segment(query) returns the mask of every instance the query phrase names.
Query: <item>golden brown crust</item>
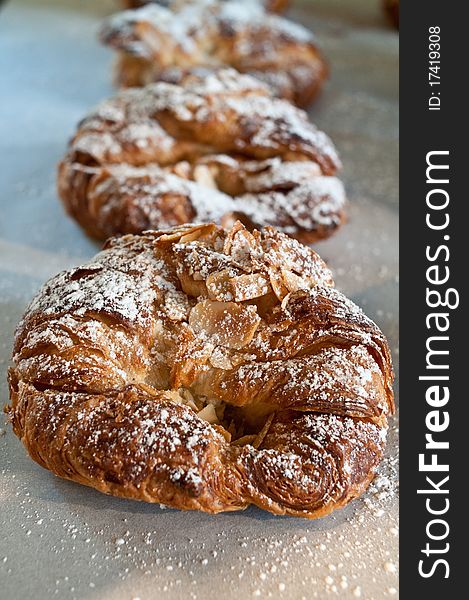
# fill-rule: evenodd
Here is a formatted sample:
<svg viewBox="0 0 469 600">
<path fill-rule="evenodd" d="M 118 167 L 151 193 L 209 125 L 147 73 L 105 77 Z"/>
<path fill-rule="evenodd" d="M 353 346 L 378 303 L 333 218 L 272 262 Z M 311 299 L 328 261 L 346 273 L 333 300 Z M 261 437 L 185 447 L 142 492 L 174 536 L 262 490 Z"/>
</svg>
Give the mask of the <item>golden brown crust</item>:
<svg viewBox="0 0 469 600">
<path fill-rule="evenodd" d="M 167 8 L 152 3 L 137 10 L 124 12 L 110 17 L 103 25 L 100 35 L 102 42 L 118 51 L 116 78 L 119 86 L 128 87 L 140 86 L 160 80 L 178 83 L 189 73 L 201 68 L 208 71 L 225 67 L 232 67 L 243 73 L 254 76 L 270 86 L 276 96 L 287 99 L 299 106 L 308 106 L 320 90 L 327 76 L 328 69 L 312 33 L 301 26 L 285 19 L 265 12 L 260 3 L 231 0 L 224 2 L 215 2 L 211 0 L 196 0 Z"/>
<path fill-rule="evenodd" d="M 341 163 L 329 138 L 312 124 L 305 113 L 285 101 L 271 97 L 264 86 L 252 78 L 232 70 L 223 70 L 206 76 L 189 76 L 182 85 L 159 83 L 139 89 L 127 90 L 104 102 L 81 123 L 59 168 L 58 190 L 67 210 L 91 236 L 103 239 L 115 234 L 134 233 L 192 222 L 216 222 L 228 227 L 239 218 L 250 228 L 271 225 L 290 235 L 309 242 L 327 237 L 336 231 L 345 219 L 345 196 L 342 184 L 334 175 Z"/>
<path fill-rule="evenodd" d="M 114 495 L 209 512 L 242 509 L 251 503 L 275 513 L 317 518 L 342 506 L 365 490 L 383 454 L 388 414 L 393 411 L 392 368 L 386 340 L 373 322 L 333 287 L 330 271 L 312 250 L 271 229 L 250 234 L 239 222 L 229 232 L 212 225 L 192 226 L 111 240 L 89 264 L 60 274 L 46 284 L 32 302 L 17 330 L 10 380 L 10 414 L 15 431 L 34 460 L 57 475 Z"/>
</svg>

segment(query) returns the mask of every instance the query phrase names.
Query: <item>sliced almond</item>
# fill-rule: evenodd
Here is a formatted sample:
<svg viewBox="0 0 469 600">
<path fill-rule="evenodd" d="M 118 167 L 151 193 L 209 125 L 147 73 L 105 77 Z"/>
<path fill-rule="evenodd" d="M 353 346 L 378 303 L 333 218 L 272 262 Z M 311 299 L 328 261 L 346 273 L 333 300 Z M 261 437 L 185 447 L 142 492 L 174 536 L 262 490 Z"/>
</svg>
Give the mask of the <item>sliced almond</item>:
<svg viewBox="0 0 469 600">
<path fill-rule="evenodd" d="M 178 277 L 181 285 L 182 291 L 189 296 L 197 298 L 197 297 L 206 295 L 207 290 L 205 282 L 202 280 L 196 279 L 186 271 L 178 272 Z"/>
<path fill-rule="evenodd" d="M 253 445 L 254 441 L 255 441 L 257 436 L 254 434 L 250 434 L 252 435 L 246 435 L 233 441 L 231 445 L 238 446 L 243 446 L 249 444 Z"/>
<path fill-rule="evenodd" d="M 150 395 L 155 396 L 157 396 L 161 394 L 161 390 L 156 389 L 156 388 L 149 384 L 143 382 L 139 382 L 136 387 L 138 387 Z"/>
<path fill-rule="evenodd" d="M 180 243 L 188 243 L 192 241 L 199 240 L 209 240 L 214 237 L 218 229 L 217 225 L 211 224 L 202 224 L 197 226 L 193 226 L 190 230 L 179 239 Z"/>
<path fill-rule="evenodd" d="M 324 262 L 314 250 L 303 245 L 286 235 L 271 228 L 266 228 L 264 235 L 260 242 L 265 253 L 265 258 L 268 265 L 267 270 L 272 277 L 276 271 L 278 273 L 285 271 L 296 275 L 301 278 L 297 282 L 298 286 L 301 281 L 310 288 L 318 284 L 325 285 L 333 285 L 332 273 Z"/>
<path fill-rule="evenodd" d="M 201 410 L 197 413 L 197 416 L 202 419 L 212 424 L 217 423 L 218 423 L 218 419 L 215 408 L 212 404 L 208 404 Z"/>
<path fill-rule="evenodd" d="M 208 277 L 206 282 L 208 294 L 211 299 L 227 301 L 234 300 L 232 301 L 241 302 L 257 298 L 264 295 L 268 294 L 271 289 L 269 279 L 261 273 L 256 273 L 244 274 L 233 276 L 228 268 L 212 274 Z"/>
<path fill-rule="evenodd" d="M 223 250 L 225 254 L 229 254 L 235 261 L 244 267 L 250 267 L 252 263 L 251 254 L 256 250 L 257 246 L 256 238 L 250 233 L 240 221 L 237 221 L 231 229 L 225 241 Z"/>
<path fill-rule="evenodd" d="M 269 293 L 256 299 L 255 302 L 259 316 L 262 318 L 266 318 L 269 313 L 271 313 L 275 306 L 277 306 L 279 301 L 276 295 L 275 295 L 271 289 L 270 293 Z"/>
<path fill-rule="evenodd" d="M 195 229 L 198 229 L 203 226 L 195 227 L 192 225 L 183 225 L 174 229 L 169 233 L 165 233 L 156 238 L 155 242 L 155 246 L 159 247 L 162 246 L 166 246 L 175 242 L 181 239 L 184 235 L 189 234 Z"/>
<path fill-rule="evenodd" d="M 190 387 L 197 378 L 201 372 L 206 366 L 213 351 L 214 345 L 208 342 L 195 339 L 187 340 L 185 336 L 179 336 L 179 347 L 175 355 L 172 360 L 172 366 L 170 379 L 170 383 L 173 388 Z"/>
<path fill-rule="evenodd" d="M 288 294 L 289 290 L 285 285 L 284 280 L 280 272 L 272 266 L 269 270 L 269 277 L 271 286 L 273 290 L 279 301 L 282 301 L 284 297 Z"/>
<path fill-rule="evenodd" d="M 275 416 L 275 413 L 271 413 L 264 424 L 264 425 L 260 431 L 257 435 L 255 440 L 252 444 L 255 448 L 259 448 L 261 445 L 270 428 L 270 427 Z"/>
<path fill-rule="evenodd" d="M 184 400 L 181 396 L 178 391 L 174 390 L 167 390 L 165 393 L 165 397 L 169 399 L 173 402 L 179 404 L 185 404 Z"/>
<path fill-rule="evenodd" d="M 232 442 L 231 441 L 232 436 L 230 432 L 221 425 L 217 424 L 213 424 L 214 428 L 223 436 L 228 443 Z"/>
<path fill-rule="evenodd" d="M 214 350 L 210 358 L 210 362 L 213 367 L 224 370 L 229 370 L 233 368 L 233 365 L 229 356 L 225 353 L 221 347 L 214 348 Z"/>
<path fill-rule="evenodd" d="M 304 278 L 296 274 L 291 271 L 285 269 L 281 269 L 281 275 L 285 286 L 289 292 L 293 292 L 302 289 L 309 289 L 315 285 L 315 280 L 311 278 Z"/>
<path fill-rule="evenodd" d="M 228 269 L 221 269 L 223 270 L 212 273 L 207 277 L 206 284 L 207 292 L 210 299 L 222 301 L 230 301 L 234 299 L 233 294 L 231 280 L 232 282 L 232 272 Z"/>
<path fill-rule="evenodd" d="M 193 171 L 193 177 L 195 181 L 202 185 L 213 189 L 217 189 L 217 186 L 210 168 L 205 165 L 197 165 Z"/>
<path fill-rule="evenodd" d="M 253 273 L 251 274 L 242 275 L 233 279 L 232 285 L 234 292 L 234 297 L 236 301 L 244 301 L 258 298 L 267 294 L 271 291 L 271 288 L 269 280 L 266 276 L 260 273 Z"/>
</svg>

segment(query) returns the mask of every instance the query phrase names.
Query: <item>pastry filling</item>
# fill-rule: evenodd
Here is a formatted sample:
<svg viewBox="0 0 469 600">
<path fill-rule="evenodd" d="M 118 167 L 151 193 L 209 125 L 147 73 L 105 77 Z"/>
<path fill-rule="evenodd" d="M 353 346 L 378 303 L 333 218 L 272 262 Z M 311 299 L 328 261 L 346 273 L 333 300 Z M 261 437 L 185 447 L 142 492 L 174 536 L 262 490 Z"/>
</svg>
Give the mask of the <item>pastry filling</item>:
<svg viewBox="0 0 469 600">
<path fill-rule="evenodd" d="M 242 408 L 234 406 L 220 400 L 203 397 L 197 397 L 184 387 L 179 390 L 168 393 L 172 396 L 173 401 L 188 406 L 196 413 L 198 417 L 206 421 L 215 427 L 225 438 L 229 442 L 234 445 L 251 445 L 257 448 L 260 446 L 271 425 L 275 412 L 262 417 L 253 422 L 247 419 L 245 413 Z"/>
</svg>

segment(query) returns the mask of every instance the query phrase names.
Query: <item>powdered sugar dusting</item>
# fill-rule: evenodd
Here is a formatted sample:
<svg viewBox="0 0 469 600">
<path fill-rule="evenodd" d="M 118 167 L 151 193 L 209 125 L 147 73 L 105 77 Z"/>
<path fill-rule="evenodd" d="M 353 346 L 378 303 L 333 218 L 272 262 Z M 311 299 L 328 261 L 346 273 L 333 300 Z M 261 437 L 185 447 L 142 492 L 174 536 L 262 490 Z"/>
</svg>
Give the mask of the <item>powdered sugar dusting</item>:
<svg viewBox="0 0 469 600">
<path fill-rule="evenodd" d="M 308 121 L 306 114 L 285 101 L 274 99 L 253 79 L 230 70 L 222 70 L 207 76 L 191 77 L 181 86 L 161 82 L 142 89 L 128 90 L 98 106 L 81 124 L 64 161 L 60 182 L 61 195 L 67 205 L 76 194 L 81 206 L 71 209 L 78 221 L 104 237 L 114 233 L 131 233 L 191 222 L 214 222 L 229 226 L 239 217 L 251 228 L 271 225 L 290 235 L 316 239 L 329 236 L 343 221 L 346 201 L 342 183 L 331 175 L 339 165 L 335 150 L 328 138 Z M 84 177 L 90 184 L 83 185 Z M 214 126 L 218 133 L 212 136 Z"/>
<path fill-rule="evenodd" d="M 202 510 L 241 508 L 252 502 L 274 512 L 296 514 L 323 514 L 348 501 L 367 484 L 383 452 L 387 426 L 386 415 L 393 409 L 389 391 L 390 372 L 382 333 L 355 306 L 332 288 L 331 273 L 314 251 L 271 229 L 250 233 L 238 222 L 229 232 L 212 225 L 188 226 L 112 240 L 96 258 L 83 266 L 61 273 L 42 288 L 19 326 L 14 360 L 18 399 L 13 418 L 26 411 L 17 424 L 27 423 L 30 439 L 40 439 L 45 449 L 40 458 L 60 475 L 78 478 L 106 492 Z M 250 412 L 259 410 L 260 419 L 251 421 Z M 68 457 L 63 471 L 58 455 Z"/>
</svg>

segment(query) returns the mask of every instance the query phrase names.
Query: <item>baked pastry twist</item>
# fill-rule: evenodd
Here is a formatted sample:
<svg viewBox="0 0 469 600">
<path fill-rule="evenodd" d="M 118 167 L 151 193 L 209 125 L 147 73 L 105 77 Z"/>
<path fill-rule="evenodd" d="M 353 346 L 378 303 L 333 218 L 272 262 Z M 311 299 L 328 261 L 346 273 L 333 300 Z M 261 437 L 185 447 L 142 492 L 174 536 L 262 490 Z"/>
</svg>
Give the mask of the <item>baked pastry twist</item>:
<svg viewBox="0 0 469 600">
<path fill-rule="evenodd" d="M 243 4 L 259 4 L 264 7 L 264 9 L 270 12 L 283 12 L 287 7 L 289 3 L 289 0 L 238 0 L 238 3 Z M 127 8 L 138 8 L 147 4 L 153 3 L 168 7 L 169 6 L 184 5 L 182 4 L 192 1 L 190 0 L 122 0 L 123 6 Z M 222 2 L 227 0 L 218 0 Z"/>
<path fill-rule="evenodd" d="M 387 342 L 377 327 L 349 300 L 333 288 L 331 273 L 315 252 L 271 228 L 250 233 L 238 222 L 229 232 L 211 224 L 184 227 L 109 240 L 95 259 L 83 266 L 62 273 L 50 280 L 33 300 L 17 330 L 10 380 L 12 424 L 33 459 L 56 474 L 109 494 L 213 513 L 244 508 L 251 503 L 277 514 L 318 517 L 344 505 L 366 489 L 383 454 L 388 414 L 393 411 L 392 370 Z"/>
<path fill-rule="evenodd" d="M 396 28 L 399 28 L 400 9 L 400 5 L 399 0 L 383 0 L 383 4 L 386 12 L 388 16 Z"/>
<path fill-rule="evenodd" d="M 311 123 L 305 113 L 288 102 L 271 97 L 266 87 L 254 79 L 230 69 L 205 76 L 189 76 L 181 86 L 159 82 L 140 89 L 127 90 L 104 102 L 81 123 L 59 168 L 58 189 L 66 209 L 90 235 L 103 239 L 118 233 L 138 233 L 148 229 L 159 229 L 189 222 L 217 222 L 229 227 L 238 217 L 250 228 L 272 224 L 289 235 L 312 241 L 331 235 L 343 221 L 345 199 L 342 183 L 332 175 L 340 165 L 336 152 L 330 140 Z"/>
<path fill-rule="evenodd" d="M 327 75 L 327 67 L 311 32 L 299 25 L 275 15 L 266 13 L 260 4 L 228 0 L 224 2 L 209 0 L 195 0 L 170 9 L 154 4 L 150 4 L 134 11 L 130 10 L 111 16 L 103 25 L 100 35 L 102 42 L 118 51 L 116 70 L 118 85 L 126 87 L 140 86 L 162 80 L 178 84 L 187 73 L 199 68 L 210 70 L 225 67 L 232 67 L 243 73 L 252 75 L 269 85 L 277 96 L 287 99 L 300 106 L 308 106 L 319 91 Z"/>
</svg>

